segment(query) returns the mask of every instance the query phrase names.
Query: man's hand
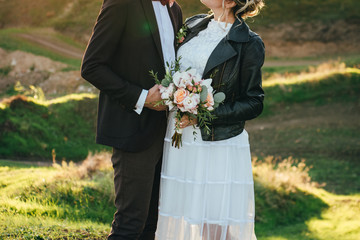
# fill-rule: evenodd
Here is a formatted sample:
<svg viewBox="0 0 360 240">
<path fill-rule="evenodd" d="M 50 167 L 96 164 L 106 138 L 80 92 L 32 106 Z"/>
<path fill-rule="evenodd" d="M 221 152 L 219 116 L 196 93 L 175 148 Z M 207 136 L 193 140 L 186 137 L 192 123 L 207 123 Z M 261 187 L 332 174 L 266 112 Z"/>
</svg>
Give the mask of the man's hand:
<svg viewBox="0 0 360 240">
<path fill-rule="evenodd" d="M 150 90 L 149 88 L 148 94 L 146 98 L 144 106 L 150 109 L 158 111 L 165 111 L 167 108 L 167 106 L 162 104 L 160 104 L 155 107 L 154 105 L 158 104 L 156 103 L 162 100 L 161 97 L 161 95 L 159 89 L 159 85 L 154 85 Z"/>
</svg>

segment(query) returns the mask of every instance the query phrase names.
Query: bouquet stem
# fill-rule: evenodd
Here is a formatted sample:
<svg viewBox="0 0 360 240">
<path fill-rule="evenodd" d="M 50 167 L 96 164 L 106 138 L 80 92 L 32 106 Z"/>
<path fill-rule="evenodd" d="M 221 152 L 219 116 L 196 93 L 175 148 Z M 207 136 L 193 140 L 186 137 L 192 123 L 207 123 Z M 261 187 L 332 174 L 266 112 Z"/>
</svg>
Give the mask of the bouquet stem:
<svg viewBox="0 0 360 240">
<path fill-rule="evenodd" d="M 181 146 L 182 148 L 182 130 L 181 132 L 175 131 L 175 132 L 172 137 L 172 146 L 175 146 L 176 148 L 180 149 Z"/>
</svg>

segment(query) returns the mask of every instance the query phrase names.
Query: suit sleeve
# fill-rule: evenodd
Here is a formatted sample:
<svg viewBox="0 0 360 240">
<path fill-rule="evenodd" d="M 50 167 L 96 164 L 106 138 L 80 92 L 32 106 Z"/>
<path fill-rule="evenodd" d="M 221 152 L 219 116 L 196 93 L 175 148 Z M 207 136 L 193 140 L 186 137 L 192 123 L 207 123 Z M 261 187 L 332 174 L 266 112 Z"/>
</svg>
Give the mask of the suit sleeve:
<svg viewBox="0 0 360 240">
<path fill-rule="evenodd" d="M 264 44 L 259 37 L 255 37 L 246 45 L 243 57 L 243 61 L 240 67 L 240 69 L 241 93 L 239 97 L 233 101 L 226 102 L 215 109 L 214 113 L 217 117 L 213 122 L 214 125 L 219 124 L 231 124 L 252 119 L 261 114 L 263 107 L 264 92 L 262 88 L 262 79 L 261 68 L 264 62 L 265 52 Z"/>
<path fill-rule="evenodd" d="M 112 71 L 110 62 L 123 33 L 127 19 L 127 14 L 129 14 L 126 1 L 104 0 L 101 10 L 94 27 L 92 36 L 89 42 L 83 58 L 81 69 L 81 76 L 101 91 L 108 95 L 113 100 L 124 106 L 128 110 L 133 109 L 143 89 L 130 83 Z"/>
</svg>

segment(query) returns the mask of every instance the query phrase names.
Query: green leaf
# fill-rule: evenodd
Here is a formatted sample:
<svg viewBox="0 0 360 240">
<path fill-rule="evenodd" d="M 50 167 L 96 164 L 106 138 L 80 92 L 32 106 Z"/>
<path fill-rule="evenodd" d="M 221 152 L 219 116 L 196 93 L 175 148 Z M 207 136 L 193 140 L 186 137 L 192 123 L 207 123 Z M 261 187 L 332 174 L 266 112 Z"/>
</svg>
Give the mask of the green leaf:
<svg viewBox="0 0 360 240">
<path fill-rule="evenodd" d="M 161 85 L 165 87 L 168 87 L 169 86 L 171 82 L 167 79 L 164 79 L 161 81 Z"/>
<path fill-rule="evenodd" d="M 222 92 L 218 92 L 220 93 L 216 93 L 214 96 L 214 102 L 217 103 L 222 103 L 225 99 L 226 97 L 224 93 Z"/>
<path fill-rule="evenodd" d="M 150 73 L 150 75 L 155 81 L 155 83 L 160 85 L 161 84 L 160 79 L 159 81 L 157 74 L 159 73 L 154 73 L 154 71 L 152 70 L 148 72 Z"/>
<path fill-rule="evenodd" d="M 206 86 L 202 86 L 202 90 L 200 94 L 200 101 L 202 102 L 206 101 L 208 94 L 208 90 Z"/>
</svg>

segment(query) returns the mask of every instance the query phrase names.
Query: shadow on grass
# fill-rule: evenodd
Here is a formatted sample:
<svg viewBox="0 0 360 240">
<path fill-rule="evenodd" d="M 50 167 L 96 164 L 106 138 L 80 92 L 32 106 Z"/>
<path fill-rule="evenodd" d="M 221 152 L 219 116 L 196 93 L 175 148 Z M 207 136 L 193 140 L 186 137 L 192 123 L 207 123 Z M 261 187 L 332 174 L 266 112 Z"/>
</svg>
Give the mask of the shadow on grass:
<svg viewBox="0 0 360 240">
<path fill-rule="evenodd" d="M 288 192 L 281 189 L 272 189 L 264 187 L 261 183 L 255 180 L 255 195 L 256 217 L 256 229 L 259 239 L 268 239 L 265 237 L 275 237 L 272 239 L 277 239 L 276 236 L 280 236 L 279 240 L 286 236 L 291 237 L 292 233 L 297 237 L 291 239 L 314 239 L 305 234 L 309 232 L 307 227 L 306 222 L 312 218 L 321 218 L 321 212 L 329 207 L 323 200 L 307 192 L 297 189 L 294 192 L 290 191 Z M 285 232 L 280 229 L 286 229 Z"/>
</svg>

